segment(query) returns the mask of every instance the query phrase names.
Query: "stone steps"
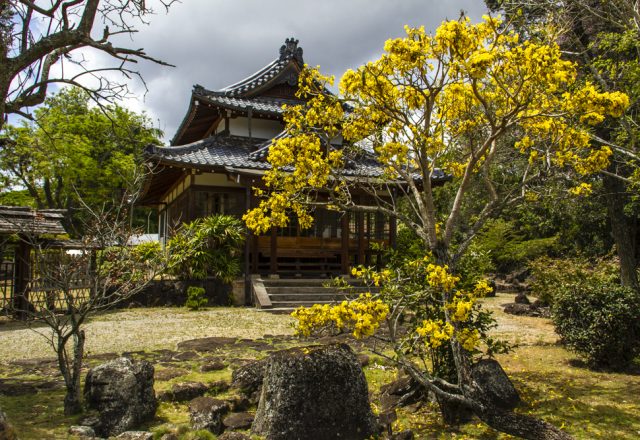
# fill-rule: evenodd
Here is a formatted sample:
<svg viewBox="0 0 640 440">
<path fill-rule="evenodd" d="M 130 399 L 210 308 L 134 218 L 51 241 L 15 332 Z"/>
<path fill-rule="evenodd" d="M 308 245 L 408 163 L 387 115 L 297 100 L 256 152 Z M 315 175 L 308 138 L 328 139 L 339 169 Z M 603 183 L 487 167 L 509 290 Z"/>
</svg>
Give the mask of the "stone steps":
<svg viewBox="0 0 640 440">
<path fill-rule="evenodd" d="M 289 313 L 301 306 L 309 307 L 315 304 L 336 304 L 351 299 L 355 296 L 370 291 L 367 287 L 362 285 L 358 279 L 346 279 L 347 284 L 351 285 L 354 289 L 343 290 L 327 285 L 328 279 L 302 279 L 298 278 L 290 279 L 265 279 L 259 278 L 253 280 L 252 284 L 256 306 L 261 310 L 273 313 Z"/>
</svg>

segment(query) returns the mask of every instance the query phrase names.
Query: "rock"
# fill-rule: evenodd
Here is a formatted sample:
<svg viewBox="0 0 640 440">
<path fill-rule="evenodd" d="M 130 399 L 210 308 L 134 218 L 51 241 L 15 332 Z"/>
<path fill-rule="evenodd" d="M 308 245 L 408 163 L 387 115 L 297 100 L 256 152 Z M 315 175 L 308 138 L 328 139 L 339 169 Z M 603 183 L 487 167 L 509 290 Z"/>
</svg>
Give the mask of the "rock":
<svg viewBox="0 0 640 440">
<path fill-rule="evenodd" d="M 187 361 L 195 359 L 199 357 L 199 356 L 196 352 L 192 351 L 187 351 L 185 352 L 179 353 L 173 356 L 172 360 L 177 361 Z"/>
<path fill-rule="evenodd" d="M 365 367 L 370 364 L 370 359 L 368 355 L 364 354 L 358 354 L 357 357 L 359 363 L 361 367 Z"/>
<path fill-rule="evenodd" d="M 15 382 L 15 380 L 10 382 L 0 379 L 0 395 L 10 396 L 14 397 L 32 394 L 37 394 L 38 390 L 34 385 L 26 383 Z"/>
<path fill-rule="evenodd" d="M 209 390 L 208 386 L 199 382 L 181 382 L 172 386 L 171 390 L 165 391 L 159 394 L 158 398 L 162 401 L 172 401 L 177 402 L 190 400 L 203 395 Z"/>
<path fill-rule="evenodd" d="M 230 387 L 230 386 L 227 382 L 223 380 L 213 382 L 209 383 L 208 388 L 209 391 L 213 393 L 221 393 L 227 391 Z"/>
<path fill-rule="evenodd" d="M 237 397 L 226 401 L 230 404 L 231 411 L 236 412 L 243 412 L 247 410 L 251 405 L 251 402 L 245 397 Z"/>
<path fill-rule="evenodd" d="M 414 438 L 414 434 L 412 430 L 405 430 L 398 433 L 393 434 L 391 437 L 392 440 L 413 440 Z"/>
<path fill-rule="evenodd" d="M 189 402 L 189 408 L 190 418 L 193 430 L 205 429 L 210 431 L 215 434 L 219 434 L 223 432 L 224 428 L 222 418 L 229 410 L 229 404 L 226 402 L 209 397 L 199 397 Z"/>
<path fill-rule="evenodd" d="M 508 411 L 513 410 L 521 401 L 519 394 L 506 374 L 498 362 L 493 359 L 484 359 L 475 363 L 472 367 L 472 374 L 474 379 L 478 384 L 482 390 L 485 398 L 493 405 L 501 409 Z"/>
<path fill-rule="evenodd" d="M 229 431 L 224 433 L 220 436 L 219 435 L 218 440 L 250 440 L 252 439 L 248 436 L 242 433 Z"/>
<path fill-rule="evenodd" d="M 250 428 L 254 419 L 254 415 L 245 411 L 240 413 L 234 413 L 229 415 L 223 419 L 223 425 L 228 429 L 233 430 L 246 429 Z"/>
<path fill-rule="evenodd" d="M 154 381 L 154 368 L 149 362 L 145 361 L 134 362 L 127 358 L 122 357 L 98 366 L 89 370 L 85 383 L 85 401 L 89 409 L 96 409 L 99 413 L 99 422 L 95 428 L 98 435 L 105 437 L 119 434 L 144 422 L 154 418 L 157 404 L 153 387 Z"/>
<path fill-rule="evenodd" d="M 154 376 L 155 380 L 162 381 L 167 381 L 180 376 L 187 374 L 188 372 L 187 370 L 176 368 L 163 368 L 165 369 L 156 370 Z"/>
<path fill-rule="evenodd" d="M 248 399 L 254 403 L 258 401 L 263 382 L 263 378 L 266 370 L 267 363 L 269 358 L 250 362 L 239 367 L 232 372 L 232 386 L 239 389 Z"/>
<path fill-rule="evenodd" d="M 76 436 L 85 439 L 92 439 L 96 437 L 96 433 L 95 433 L 94 429 L 89 426 L 77 425 L 69 427 L 68 434 Z"/>
<path fill-rule="evenodd" d="M 13 427 L 9 422 L 5 413 L 0 409 L 0 440 L 17 440 L 18 438 L 16 433 Z"/>
<path fill-rule="evenodd" d="M 530 303 L 530 301 L 525 294 L 521 292 L 516 295 L 514 301 L 517 304 L 524 304 L 529 305 Z"/>
<path fill-rule="evenodd" d="M 206 338 L 202 338 L 180 342 L 177 346 L 178 350 L 183 351 L 191 350 L 201 352 L 208 352 L 217 350 L 227 345 L 232 345 L 236 343 L 237 338 L 217 337 L 208 337 Z"/>
<path fill-rule="evenodd" d="M 223 369 L 227 367 L 226 366 L 224 362 L 220 360 L 215 360 L 204 364 L 200 367 L 200 371 L 203 372 L 218 371 Z"/>
<path fill-rule="evenodd" d="M 153 434 L 149 432 L 143 431 L 127 431 L 122 433 L 115 437 L 116 440 L 153 440 Z"/>
<path fill-rule="evenodd" d="M 172 433 L 166 433 L 168 434 L 164 434 L 160 439 L 161 440 L 179 440 L 179 438 L 176 434 Z"/>
<path fill-rule="evenodd" d="M 358 440 L 368 438 L 376 432 L 376 423 L 370 408 L 367 385 L 364 374 L 352 349 L 347 344 L 333 344 L 289 349 L 276 352 L 268 358 L 260 400 L 252 427 L 253 432 L 265 436 L 271 440 L 284 440 L 300 438 L 307 440 L 320 440 L 338 438 L 345 440 Z"/>
<path fill-rule="evenodd" d="M 408 376 L 403 376 L 393 382 L 383 385 L 380 389 L 380 402 L 383 410 L 398 407 L 403 407 L 424 400 L 428 397 L 428 391 L 415 380 Z"/>
<path fill-rule="evenodd" d="M 530 306 L 526 304 L 509 303 L 504 306 L 504 312 L 508 314 L 517 315 L 521 316 L 522 315 L 526 316 L 530 314 L 531 310 Z"/>
<path fill-rule="evenodd" d="M 392 425 L 397 419 L 397 414 L 395 409 L 390 409 L 384 411 L 380 413 L 378 417 L 378 421 L 382 431 L 389 433 L 393 432 L 392 431 Z"/>
</svg>

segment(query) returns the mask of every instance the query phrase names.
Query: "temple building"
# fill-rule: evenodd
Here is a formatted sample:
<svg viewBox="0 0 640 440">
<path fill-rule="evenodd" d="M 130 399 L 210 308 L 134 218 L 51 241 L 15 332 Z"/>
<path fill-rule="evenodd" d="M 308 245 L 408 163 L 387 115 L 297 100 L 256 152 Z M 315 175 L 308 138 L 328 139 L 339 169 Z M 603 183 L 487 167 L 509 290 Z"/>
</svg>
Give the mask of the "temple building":
<svg viewBox="0 0 640 440">
<path fill-rule="evenodd" d="M 160 237 L 163 242 L 179 224 L 212 214 L 222 213 L 240 217 L 258 203 L 250 188 L 261 185 L 261 177 L 270 166 L 266 160 L 272 139 L 284 135 L 283 105 L 294 105 L 302 103 L 295 95 L 298 85 L 298 76 L 304 65 L 302 50 L 295 39 L 287 39 L 276 59 L 247 78 L 217 91 L 211 91 L 199 85 L 194 86 L 187 113 L 168 147 L 151 146 L 146 149 L 147 160 L 154 165 L 155 171 L 147 183 L 142 201 L 144 205 L 157 207 L 159 214 Z M 313 228 L 301 231 L 294 219 L 287 228 L 274 228 L 269 235 L 249 236 L 245 249 L 245 265 L 248 275 L 308 276 L 323 277 L 348 273 L 351 267 L 360 264 L 375 264 L 379 259 L 379 247 L 373 243 L 395 246 L 396 221 L 374 213 L 344 213 L 317 208 Z M 383 171 L 375 160 L 367 158 L 348 171 L 358 176 L 379 176 Z"/>
</svg>

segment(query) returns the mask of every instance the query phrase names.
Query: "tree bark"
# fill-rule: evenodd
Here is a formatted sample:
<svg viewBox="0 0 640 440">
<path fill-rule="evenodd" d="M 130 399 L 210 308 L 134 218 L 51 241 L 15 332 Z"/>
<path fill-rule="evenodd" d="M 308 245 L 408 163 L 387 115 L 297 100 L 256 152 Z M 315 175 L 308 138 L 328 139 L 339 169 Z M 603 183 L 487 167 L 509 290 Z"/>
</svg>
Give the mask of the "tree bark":
<svg viewBox="0 0 640 440">
<path fill-rule="evenodd" d="M 616 248 L 619 259 L 621 284 L 628 287 L 634 288 L 638 288 L 637 264 L 636 251 L 636 221 L 625 214 L 625 206 L 628 201 L 628 197 L 625 185 L 621 180 L 609 175 L 603 175 L 603 183 L 606 194 L 607 208 L 611 226 L 612 235 L 616 244 Z"/>
<path fill-rule="evenodd" d="M 495 408 L 486 408 L 476 413 L 481 420 L 491 427 L 499 431 L 526 439 L 531 440 L 571 440 L 573 437 L 550 424 L 540 419 L 525 415 L 509 411 L 505 411 Z"/>
<path fill-rule="evenodd" d="M 82 362 L 84 351 L 85 335 L 83 330 L 79 330 L 74 335 L 73 358 L 69 361 L 66 349 L 59 346 L 59 351 L 58 355 L 59 365 L 65 379 L 66 393 L 64 400 L 64 415 L 74 415 L 82 412 L 81 393 L 81 374 Z"/>
</svg>

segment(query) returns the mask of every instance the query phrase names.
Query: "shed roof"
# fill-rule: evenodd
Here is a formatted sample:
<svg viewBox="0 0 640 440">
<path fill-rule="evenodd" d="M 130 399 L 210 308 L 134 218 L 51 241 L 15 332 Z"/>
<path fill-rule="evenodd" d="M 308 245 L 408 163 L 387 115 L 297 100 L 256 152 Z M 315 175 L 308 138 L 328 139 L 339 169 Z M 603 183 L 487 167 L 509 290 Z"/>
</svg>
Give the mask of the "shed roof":
<svg viewBox="0 0 640 440">
<path fill-rule="evenodd" d="M 65 210 L 48 209 L 42 210 L 35 210 L 29 207 L 0 206 L 0 234 L 13 234 L 20 233 L 40 235 L 47 234 L 61 235 L 67 233 L 61 222 L 64 217 Z"/>
</svg>

